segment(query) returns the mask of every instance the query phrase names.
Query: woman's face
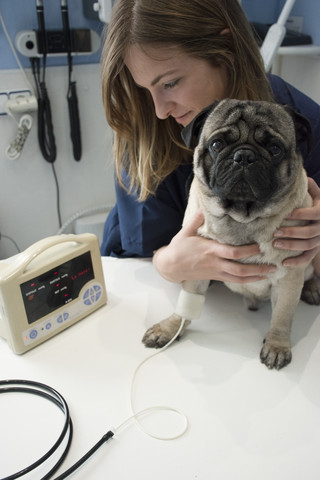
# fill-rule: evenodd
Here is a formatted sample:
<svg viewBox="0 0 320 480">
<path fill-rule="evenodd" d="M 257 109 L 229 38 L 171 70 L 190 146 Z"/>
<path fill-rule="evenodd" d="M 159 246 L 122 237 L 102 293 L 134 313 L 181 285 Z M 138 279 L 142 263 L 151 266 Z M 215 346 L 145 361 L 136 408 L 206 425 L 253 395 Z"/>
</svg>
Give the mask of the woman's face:
<svg viewBox="0 0 320 480">
<path fill-rule="evenodd" d="M 214 67 L 205 60 L 193 57 L 180 51 L 177 47 L 163 47 L 159 48 L 149 47 L 142 49 L 137 45 L 132 45 L 125 58 L 125 63 L 137 85 L 148 90 L 153 98 L 156 116 L 160 119 L 165 119 L 171 115 L 180 125 L 185 126 L 192 121 L 201 110 L 215 101 L 226 98 L 228 83 L 225 67 Z"/>
</svg>

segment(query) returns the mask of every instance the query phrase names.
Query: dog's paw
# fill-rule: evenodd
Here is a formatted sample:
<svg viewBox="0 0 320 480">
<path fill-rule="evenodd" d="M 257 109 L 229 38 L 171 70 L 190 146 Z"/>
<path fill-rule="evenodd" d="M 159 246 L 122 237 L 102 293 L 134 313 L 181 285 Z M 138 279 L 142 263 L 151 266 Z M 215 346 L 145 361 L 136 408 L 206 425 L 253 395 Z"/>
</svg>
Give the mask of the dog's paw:
<svg viewBox="0 0 320 480">
<path fill-rule="evenodd" d="M 301 300 L 302 300 L 307 303 L 313 305 L 320 305 L 320 288 L 318 280 L 316 276 L 313 276 L 313 277 L 305 282 L 302 291 L 301 296 Z"/>
<path fill-rule="evenodd" d="M 274 368 L 278 370 L 286 366 L 291 362 L 292 356 L 290 345 L 286 344 L 282 346 L 278 341 L 276 345 L 271 342 L 267 340 L 264 340 L 264 344 L 261 350 L 260 355 L 260 359 L 262 363 L 266 365 L 270 369 Z"/>
<path fill-rule="evenodd" d="M 175 313 L 168 318 L 154 325 L 146 331 L 142 339 L 142 341 L 146 347 L 153 348 L 161 348 L 165 346 L 175 335 L 179 329 L 181 322 L 182 318 Z M 183 328 L 179 335 L 178 340 L 184 332 L 185 328 L 191 321 L 186 320 Z"/>
</svg>

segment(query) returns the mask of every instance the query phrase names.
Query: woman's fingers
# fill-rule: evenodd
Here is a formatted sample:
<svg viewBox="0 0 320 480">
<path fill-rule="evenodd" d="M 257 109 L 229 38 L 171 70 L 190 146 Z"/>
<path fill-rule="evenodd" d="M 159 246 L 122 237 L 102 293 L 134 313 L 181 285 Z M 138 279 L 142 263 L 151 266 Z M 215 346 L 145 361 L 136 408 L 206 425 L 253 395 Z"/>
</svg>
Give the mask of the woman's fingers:
<svg viewBox="0 0 320 480">
<path fill-rule="evenodd" d="M 285 267 L 295 267 L 304 265 L 308 265 L 315 257 L 318 253 L 319 252 L 319 248 L 318 246 L 313 249 L 304 251 L 302 254 L 295 257 L 290 257 L 286 259 L 282 262 Z"/>
<path fill-rule="evenodd" d="M 296 239 L 287 239 L 285 238 L 274 241 L 274 247 L 279 249 L 297 251 L 305 251 L 312 250 L 315 248 L 319 248 L 320 242 L 320 236 L 317 236 L 313 238 L 301 239 L 301 240 L 294 238 Z"/>
<path fill-rule="evenodd" d="M 289 215 L 288 219 L 298 219 L 314 221 L 320 220 L 320 189 L 316 182 L 312 178 L 308 178 L 308 191 L 311 197 L 312 197 L 313 203 L 312 207 L 308 207 L 296 209 Z"/>
</svg>

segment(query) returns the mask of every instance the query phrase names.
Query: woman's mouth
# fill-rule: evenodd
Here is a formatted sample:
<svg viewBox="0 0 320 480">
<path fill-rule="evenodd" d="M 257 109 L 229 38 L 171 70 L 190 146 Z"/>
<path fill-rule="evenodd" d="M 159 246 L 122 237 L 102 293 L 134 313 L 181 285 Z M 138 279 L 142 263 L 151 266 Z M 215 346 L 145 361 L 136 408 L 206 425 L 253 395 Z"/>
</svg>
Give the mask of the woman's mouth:
<svg viewBox="0 0 320 480">
<path fill-rule="evenodd" d="M 174 117 L 176 121 L 176 122 L 184 126 L 188 124 L 190 122 L 187 119 L 190 113 L 191 112 L 187 112 L 186 114 L 180 116 L 176 116 Z"/>
</svg>

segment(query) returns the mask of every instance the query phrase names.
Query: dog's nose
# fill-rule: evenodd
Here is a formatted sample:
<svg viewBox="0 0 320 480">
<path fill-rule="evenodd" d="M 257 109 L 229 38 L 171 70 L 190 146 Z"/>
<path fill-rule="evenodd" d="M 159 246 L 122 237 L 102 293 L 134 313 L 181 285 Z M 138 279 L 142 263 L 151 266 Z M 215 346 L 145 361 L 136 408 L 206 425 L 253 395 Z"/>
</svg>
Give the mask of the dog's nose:
<svg viewBox="0 0 320 480">
<path fill-rule="evenodd" d="M 239 164 L 250 164 L 256 161 L 256 156 L 254 152 L 250 149 L 246 149 L 244 148 L 242 149 L 238 149 L 234 154 L 233 158 L 234 162 L 238 163 Z"/>
</svg>

